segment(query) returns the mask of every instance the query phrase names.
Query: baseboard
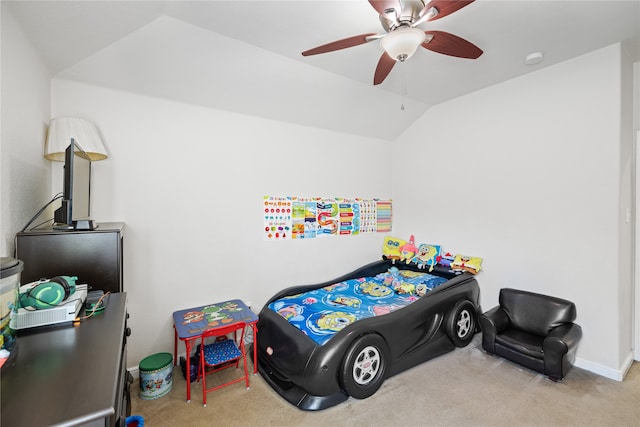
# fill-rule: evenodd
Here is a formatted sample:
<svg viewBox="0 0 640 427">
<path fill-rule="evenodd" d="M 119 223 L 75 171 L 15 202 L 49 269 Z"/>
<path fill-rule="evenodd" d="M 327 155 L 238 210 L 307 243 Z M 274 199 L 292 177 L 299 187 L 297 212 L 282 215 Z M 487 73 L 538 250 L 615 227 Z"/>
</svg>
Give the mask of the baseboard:
<svg viewBox="0 0 640 427">
<path fill-rule="evenodd" d="M 133 367 L 128 367 L 127 370 L 134 378 L 135 379 L 139 379 L 139 366 L 135 366 Z M 179 358 L 185 356 L 185 352 L 181 352 L 183 353 L 178 353 L 177 360 L 181 359 Z M 174 364 L 175 366 L 175 362 L 174 360 Z"/>
<path fill-rule="evenodd" d="M 630 352 L 627 357 L 620 370 L 615 370 L 593 362 L 577 357 L 575 361 L 574 366 L 617 381 L 623 381 L 627 373 L 634 361 L 633 353 Z M 139 377 L 139 366 L 136 366 L 127 368 L 128 372 L 137 380 Z M 178 359 L 185 356 L 185 353 L 178 354 Z"/>
<path fill-rule="evenodd" d="M 596 363 L 583 359 L 577 357 L 575 361 L 574 366 L 578 367 L 608 378 L 618 381 L 623 381 L 634 360 L 633 353 L 630 352 L 619 370 L 612 369 Z"/>
<path fill-rule="evenodd" d="M 139 367 L 135 366 L 137 367 L 127 368 L 127 371 L 132 375 L 134 379 L 139 379 Z"/>
</svg>

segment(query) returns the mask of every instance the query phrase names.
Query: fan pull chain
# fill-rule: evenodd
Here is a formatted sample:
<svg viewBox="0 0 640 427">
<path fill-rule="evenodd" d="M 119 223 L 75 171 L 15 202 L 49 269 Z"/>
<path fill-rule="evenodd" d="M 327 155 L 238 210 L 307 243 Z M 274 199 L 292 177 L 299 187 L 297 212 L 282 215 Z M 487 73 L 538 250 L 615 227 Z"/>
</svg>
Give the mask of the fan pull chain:
<svg viewBox="0 0 640 427">
<path fill-rule="evenodd" d="M 404 67 L 404 63 L 401 63 L 402 75 L 402 82 L 401 101 L 401 105 L 400 110 L 403 111 L 405 110 L 404 101 L 405 95 L 407 94 Z"/>
</svg>

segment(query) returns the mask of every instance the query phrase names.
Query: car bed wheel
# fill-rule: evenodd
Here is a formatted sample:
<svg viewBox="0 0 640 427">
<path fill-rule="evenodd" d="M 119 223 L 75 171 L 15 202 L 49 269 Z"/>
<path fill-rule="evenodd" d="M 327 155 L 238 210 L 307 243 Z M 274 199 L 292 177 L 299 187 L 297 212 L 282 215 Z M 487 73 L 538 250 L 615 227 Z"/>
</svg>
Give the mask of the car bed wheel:
<svg viewBox="0 0 640 427">
<path fill-rule="evenodd" d="M 451 311 L 449 312 L 446 324 L 447 328 L 447 334 L 456 347 L 466 347 L 471 341 L 475 332 L 476 326 L 476 317 L 474 305 L 469 300 L 465 300 L 457 303 Z"/>
<path fill-rule="evenodd" d="M 341 378 L 342 386 L 349 395 L 357 399 L 363 399 L 372 395 L 379 389 L 383 382 L 386 368 L 387 358 L 387 349 L 385 341 L 378 335 L 374 334 L 369 334 L 358 338 L 350 347 L 346 352 L 341 371 Z"/>
</svg>

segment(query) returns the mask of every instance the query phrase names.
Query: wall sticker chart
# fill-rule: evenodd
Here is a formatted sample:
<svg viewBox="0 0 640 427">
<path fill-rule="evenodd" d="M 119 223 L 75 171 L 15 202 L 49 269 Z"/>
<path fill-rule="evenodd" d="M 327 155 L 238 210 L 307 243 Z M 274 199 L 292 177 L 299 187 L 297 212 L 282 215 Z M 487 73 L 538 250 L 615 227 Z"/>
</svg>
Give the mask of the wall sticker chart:
<svg viewBox="0 0 640 427">
<path fill-rule="evenodd" d="M 391 200 L 385 201 L 378 201 L 376 204 L 376 217 L 377 223 L 376 228 L 378 232 L 391 232 L 392 228 L 392 211 Z"/>
<path fill-rule="evenodd" d="M 320 238 L 335 236 L 351 236 L 365 233 L 388 232 L 392 230 L 392 200 L 352 198 L 318 198 L 265 196 L 263 202 L 263 209 L 264 223 L 263 234 L 265 240 L 282 240 Z"/>
</svg>

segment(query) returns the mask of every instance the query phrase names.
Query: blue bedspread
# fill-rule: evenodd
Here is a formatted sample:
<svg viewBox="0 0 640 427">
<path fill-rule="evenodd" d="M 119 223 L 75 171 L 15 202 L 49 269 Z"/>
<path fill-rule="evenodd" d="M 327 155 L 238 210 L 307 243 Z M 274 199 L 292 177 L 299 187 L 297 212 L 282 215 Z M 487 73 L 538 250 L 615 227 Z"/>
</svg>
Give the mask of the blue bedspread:
<svg viewBox="0 0 640 427">
<path fill-rule="evenodd" d="M 364 318 L 383 315 L 408 305 L 441 284 L 447 281 L 445 278 L 427 273 L 402 270 L 392 267 L 389 271 L 376 276 L 353 279 L 310 291 L 277 299 L 268 305 L 269 309 L 278 313 L 320 345 L 324 344 L 335 334 L 351 323 Z"/>
</svg>

